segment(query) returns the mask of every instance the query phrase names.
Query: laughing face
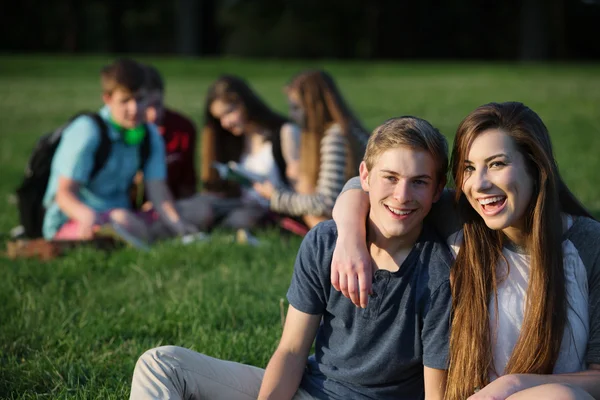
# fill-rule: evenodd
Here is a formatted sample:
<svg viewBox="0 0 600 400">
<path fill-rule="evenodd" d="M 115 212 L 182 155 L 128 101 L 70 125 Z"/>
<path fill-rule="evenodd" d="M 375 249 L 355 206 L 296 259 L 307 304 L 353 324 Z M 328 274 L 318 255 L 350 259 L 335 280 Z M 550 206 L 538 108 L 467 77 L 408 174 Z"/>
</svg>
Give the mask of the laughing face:
<svg viewBox="0 0 600 400">
<path fill-rule="evenodd" d="M 401 146 L 386 151 L 382 153 L 368 172 L 365 162 L 361 163 L 360 170 L 361 182 L 364 190 L 368 192 L 371 204 L 370 219 L 386 239 L 411 236 L 415 238 L 420 233 L 423 220 L 439 197 L 443 188 L 437 179 L 437 165 L 432 156 L 428 151 L 414 149 L 406 146 Z"/>
<path fill-rule="evenodd" d="M 462 189 L 471 206 L 476 210 L 490 229 L 503 231 L 509 238 L 513 239 L 520 236 L 524 228 L 525 214 L 531 201 L 534 182 L 527 169 L 524 157 L 517 149 L 513 140 L 501 130 L 491 129 L 480 133 L 474 140 L 468 152 L 464 166 L 465 170 Z"/>
</svg>

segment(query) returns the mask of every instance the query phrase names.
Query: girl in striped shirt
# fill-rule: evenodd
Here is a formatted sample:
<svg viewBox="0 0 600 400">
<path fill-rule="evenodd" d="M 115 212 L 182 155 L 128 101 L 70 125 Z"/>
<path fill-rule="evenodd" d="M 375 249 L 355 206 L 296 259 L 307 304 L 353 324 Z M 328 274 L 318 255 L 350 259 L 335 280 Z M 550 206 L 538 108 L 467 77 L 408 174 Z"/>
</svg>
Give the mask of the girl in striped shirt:
<svg viewBox="0 0 600 400">
<path fill-rule="evenodd" d="M 290 110 L 290 116 L 302 127 L 300 154 L 300 168 L 298 181 L 294 191 L 289 189 L 278 188 L 270 183 L 256 183 L 253 188 L 270 202 L 270 209 L 278 213 L 301 217 L 309 228 L 324 220 L 330 218 L 335 200 L 341 191 L 347 178 L 355 175 L 358 170 L 358 164 L 362 158 L 369 135 L 357 120 L 344 100 L 332 77 L 326 72 L 318 70 L 309 70 L 301 73 L 294 77 L 286 89 Z"/>
</svg>

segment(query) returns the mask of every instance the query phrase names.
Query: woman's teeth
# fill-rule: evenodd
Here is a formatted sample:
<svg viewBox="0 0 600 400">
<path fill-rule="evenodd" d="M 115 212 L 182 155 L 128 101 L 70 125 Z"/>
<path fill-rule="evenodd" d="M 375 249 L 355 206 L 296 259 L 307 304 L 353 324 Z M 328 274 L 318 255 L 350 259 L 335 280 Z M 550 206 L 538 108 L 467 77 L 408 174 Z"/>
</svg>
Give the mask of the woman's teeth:
<svg viewBox="0 0 600 400">
<path fill-rule="evenodd" d="M 478 202 L 482 205 L 486 205 L 504 200 L 506 198 L 503 196 L 495 196 L 497 197 L 492 197 L 483 199 L 479 199 Z"/>
</svg>

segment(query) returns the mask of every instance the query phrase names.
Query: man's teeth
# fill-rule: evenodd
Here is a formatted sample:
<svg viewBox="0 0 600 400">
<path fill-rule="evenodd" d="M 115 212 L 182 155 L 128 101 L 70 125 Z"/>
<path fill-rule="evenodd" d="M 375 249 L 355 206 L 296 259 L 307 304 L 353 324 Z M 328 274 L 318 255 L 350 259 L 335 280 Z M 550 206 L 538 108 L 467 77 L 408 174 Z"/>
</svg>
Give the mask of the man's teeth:
<svg viewBox="0 0 600 400">
<path fill-rule="evenodd" d="M 494 197 L 488 198 L 478 200 L 481 205 L 485 205 L 504 200 L 505 197 L 503 196 L 498 196 Z"/>
<path fill-rule="evenodd" d="M 404 211 L 392 208 L 393 207 L 387 206 L 387 208 L 395 214 L 398 215 L 407 215 L 412 212 L 412 210 Z"/>
</svg>

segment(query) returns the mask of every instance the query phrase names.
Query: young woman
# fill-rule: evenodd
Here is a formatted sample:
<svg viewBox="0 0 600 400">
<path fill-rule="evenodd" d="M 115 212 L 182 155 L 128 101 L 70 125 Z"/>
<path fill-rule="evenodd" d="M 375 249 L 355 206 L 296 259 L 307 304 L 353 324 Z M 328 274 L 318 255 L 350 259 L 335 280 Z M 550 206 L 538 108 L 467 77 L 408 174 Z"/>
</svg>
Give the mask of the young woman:
<svg viewBox="0 0 600 400">
<path fill-rule="evenodd" d="M 446 237 L 456 256 L 451 276 L 453 307 L 447 399 L 517 399 L 600 398 L 600 226 L 569 190 L 559 174 L 547 129 L 537 114 L 521 103 L 485 104 L 469 114 L 460 124 L 455 138 L 451 164 L 458 210 L 452 209 L 450 191 L 440 203 L 431 218 Z M 340 233 L 332 267 L 332 284 L 359 303 L 357 293 L 368 288 L 371 275 L 363 235 L 366 199 L 360 191 L 351 191 L 339 201 L 334 214 Z"/>
<path fill-rule="evenodd" d="M 300 132 L 298 127 L 268 107 L 242 78 L 225 74 L 215 81 L 209 88 L 205 103 L 204 124 L 202 135 L 201 177 L 203 185 L 203 196 L 212 208 L 213 221 L 230 228 L 249 228 L 256 225 L 268 212 L 268 203 L 250 187 L 243 187 L 235 182 L 221 178 L 214 166 L 215 162 L 226 164 L 231 161 L 237 162 L 241 167 L 255 174 L 263 176 L 275 187 L 295 187 L 299 160 L 298 155 Z"/>
<path fill-rule="evenodd" d="M 270 201 L 271 209 L 280 213 L 302 217 L 309 228 L 330 217 L 333 205 L 346 180 L 358 172 L 358 166 L 362 158 L 369 135 L 354 116 L 347 105 L 331 76 L 326 71 L 305 71 L 294 77 L 286 89 L 290 108 L 290 115 L 302 128 L 300 156 L 301 166 L 296 190 L 279 190 L 270 184 L 255 184 L 255 189 Z"/>
</svg>

